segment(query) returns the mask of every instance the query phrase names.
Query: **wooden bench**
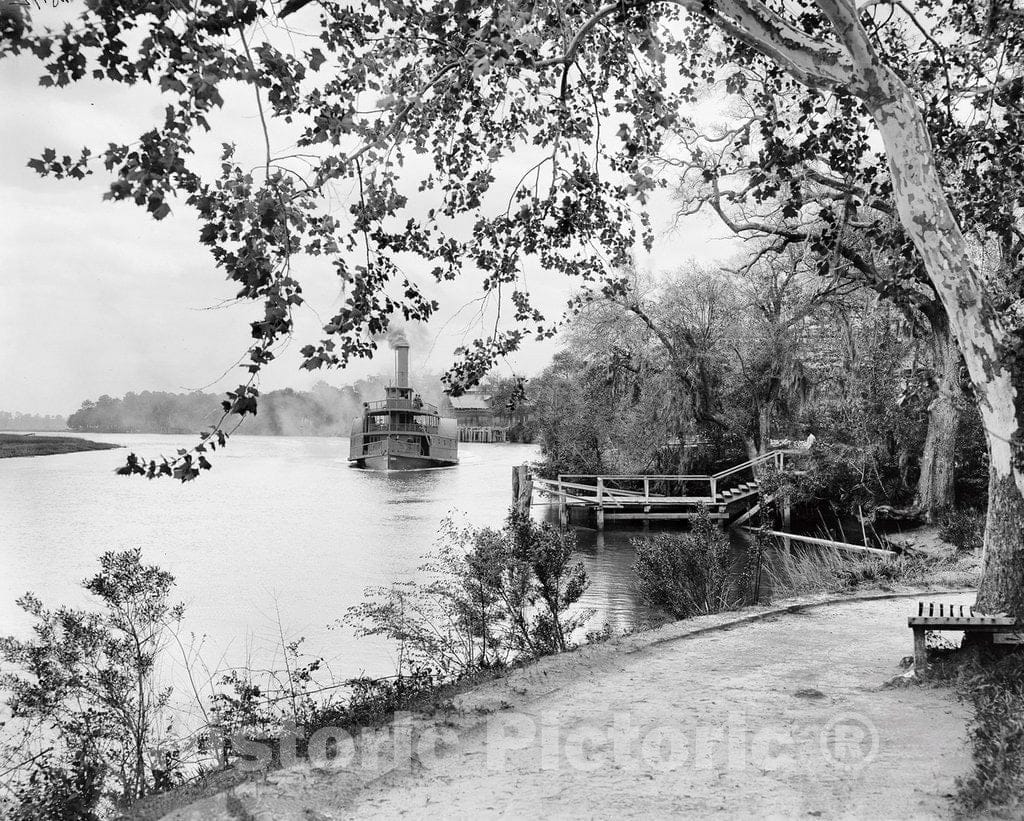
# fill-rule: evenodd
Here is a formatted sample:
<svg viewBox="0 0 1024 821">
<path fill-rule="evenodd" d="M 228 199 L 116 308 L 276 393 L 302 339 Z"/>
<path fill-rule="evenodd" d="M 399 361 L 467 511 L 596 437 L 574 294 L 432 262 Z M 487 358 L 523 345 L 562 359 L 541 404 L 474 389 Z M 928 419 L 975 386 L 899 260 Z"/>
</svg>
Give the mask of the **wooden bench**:
<svg viewBox="0 0 1024 821">
<path fill-rule="evenodd" d="M 976 614 L 972 606 L 962 605 L 918 602 L 918 611 L 916 616 L 909 616 L 908 623 L 914 634 L 914 664 L 916 669 L 924 669 L 927 664 L 927 657 L 925 635 L 927 631 L 957 631 L 989 633 L 993 635 L 993 641 L 1001 643 L 1016 643 L 1024 641 L 1024 625 L 1016 632 L 1017 620 L 1010 616 Z"/>
</svg>

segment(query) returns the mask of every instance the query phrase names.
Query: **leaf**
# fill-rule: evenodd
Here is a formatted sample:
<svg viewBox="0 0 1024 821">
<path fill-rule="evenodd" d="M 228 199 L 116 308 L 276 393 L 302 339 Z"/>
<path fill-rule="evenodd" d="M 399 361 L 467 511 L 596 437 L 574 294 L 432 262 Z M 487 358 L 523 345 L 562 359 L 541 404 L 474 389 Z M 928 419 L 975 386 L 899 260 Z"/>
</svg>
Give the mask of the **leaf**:
<svg viewBox="0 0 1024 821">
<path fill-rule="evenodd" d="M 172 91 L 181 94 L 185 93 L 187 88 L 183 82 L 177 78 L 169 75 L 165 75 L 160 78 L 159 83 L 161 91 L 164 92 Z"/>
</svg>

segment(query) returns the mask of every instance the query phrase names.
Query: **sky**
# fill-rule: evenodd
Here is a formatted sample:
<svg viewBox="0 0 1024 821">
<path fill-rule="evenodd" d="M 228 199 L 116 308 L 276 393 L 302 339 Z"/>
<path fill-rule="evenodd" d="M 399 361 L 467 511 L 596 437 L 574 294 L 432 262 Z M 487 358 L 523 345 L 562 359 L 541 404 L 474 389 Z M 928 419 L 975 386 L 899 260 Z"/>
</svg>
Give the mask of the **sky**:
<svg viewBox="0 0 1024 821">
<path fill-rule="evenodd" d="M 159 223 L 133 204 L 102 201 L 110 180 L 101 170 L 83 181 L 42 179 L 25 164 L 47 147 L 76 156 L 84 145 L 100 150 L 110 142 L 131 142 L 161 117 L 164 103 L 155 89 L 86 81 L 61 90 L 38 87 L 39 70 L 32 57 L 0 60 L 0 89 L 4 102 L 0 128 L 0 251 L 5 287 L 0 300 L 0 411 L 70 414 L 87 398 L 143 391 L 230 390 L 242 380 L 236 365 L 249 343 L 248 322 L 260 312 L 257 306 L 232 302 L 235 290 L 197 241 L 197 221 L 182 203 Z M 296 269 L 308 303 L 297 313 L 294 338 L 260 379 L 261 391 L 287 387 L 305 390 L 321 379 L 338 386 L 391 368 L 392 356 L 384 347 L 373 361 L 358 362 L 343 371 L 300 371 L 299 348 L 319 339 L 319 328 L 341 303 L 340 284 L 323 260 L 301 259 Z M 467 277 L 436 289 L 443 308 L 427 325 L 404 328 L 413 344 L 412 369 L 441 372 L 452 363 L 454 348 L 487 332 L 472 303 L 479 294 L 479 282 Z M 664 194 L 653 206 L 658 237 L 653 253 L 638 260 L 638 266 L 658 273 L 694 262 L 710 264 L 728 257 L 736 248 L 722 225 L 706 217 L 694 217 L 675 229 L 670 229 L 671 200 Z M 242 150 L 262 151 L 254 100 L 248 95 L 226 95 L 226 107 L 215 117 L 213 140 L 235 140 Z M 500 367 L 499 375 L 538 373 L 550 360 L 559 342 L 530 342 Z M 535 302 L 552 318 L 572 293 L 572 283 L 538 272 L 529 279 Z M 520 177 L 526 162 L 501 169 L 511 183 Z M 43 11 L 49 15 L 72 14 L 73 4 Z"/>
</svg>

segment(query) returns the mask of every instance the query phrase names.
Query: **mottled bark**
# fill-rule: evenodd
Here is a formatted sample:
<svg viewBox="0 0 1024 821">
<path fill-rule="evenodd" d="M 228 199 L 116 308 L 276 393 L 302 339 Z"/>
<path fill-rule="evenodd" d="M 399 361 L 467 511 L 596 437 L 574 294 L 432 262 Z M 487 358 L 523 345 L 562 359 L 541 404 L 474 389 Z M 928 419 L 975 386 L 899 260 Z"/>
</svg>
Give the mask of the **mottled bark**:
<svg viewBox="0 0 1024 821">
<path fill-rule="evenodd" d="M 926 438 L 922 452 L 914 507 L 923 513 L 928 521 L 934 521 L 940 512 L 952 506 L 954 502 L 954 492 L 956 435 L 960 420 L 960 352 L 956 341 L 949 332 L 948 326 L 943 322 L 933 326 L 932 348 L 937 385 L 936 395 L 929 406 Z"/>
<path fill-rule="evenodd" d="M 1004 612 L 1019 615 L 1024 614 L 1024 500 L 1006 465 L 998 465 L 993 462 L 990 471 L 988 515 L 986 525 L 984 548 L 985 558 L 976 606 L 981 612 L 994 613 Z"/>
<path fill-rule="evenodd" d="M 1013 368 L 1016 342 L 989 298 L 985 284 L 969 256 L 966 242 L 948 204 L 934 162 L 930 140 L 912 94 L 896 76 L 887 71 L 879 79 L 876 93 L 865 100 L 882 134 L 892 174 L 894 193 L 901 221 L 921 255 L 931 281 L 942 302 L 974 385 L 986 431 L 992 474 L 990 487 L 1000 495 L 990 500 L 979 603 L 983 610 L 1001 601 L 1009 611 L 1024 618 L 1024 552 L 1021 548 L 1020 512 L 1024 507 L 1024 466 L 1016 456 L 1022 424 L 1017 400 L 1020 376 Z"/>
</svg>

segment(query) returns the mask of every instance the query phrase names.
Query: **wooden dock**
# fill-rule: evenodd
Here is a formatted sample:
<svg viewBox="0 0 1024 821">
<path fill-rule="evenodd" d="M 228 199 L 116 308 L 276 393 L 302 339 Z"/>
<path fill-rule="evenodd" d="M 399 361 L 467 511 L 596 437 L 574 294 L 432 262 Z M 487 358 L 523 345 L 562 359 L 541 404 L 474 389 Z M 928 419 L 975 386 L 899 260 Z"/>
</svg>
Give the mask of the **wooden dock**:
<svg viewBox="0 0 1024 821">
<path fill-rule="evenodd" d="M 686 520 L 697 516 L 701 509 L 706 509 L 710 517 L 725 522 L 736 523 L 750 518 L 762 502 L 758 478 L 765 468 L 783 469 L 787 456 L 806 453 L 804 451 L 776 450 L 712 475 L 560 475 L 554 480 L 531 477 L 533 489 L 544 496 L 555 500 L 558 506 L 560 523 L 568 525 L 572 511 L 580 511 L 592 515 L 598 529 L 603 529 L 606 522 L 619 521 Z"/>
</svg>

